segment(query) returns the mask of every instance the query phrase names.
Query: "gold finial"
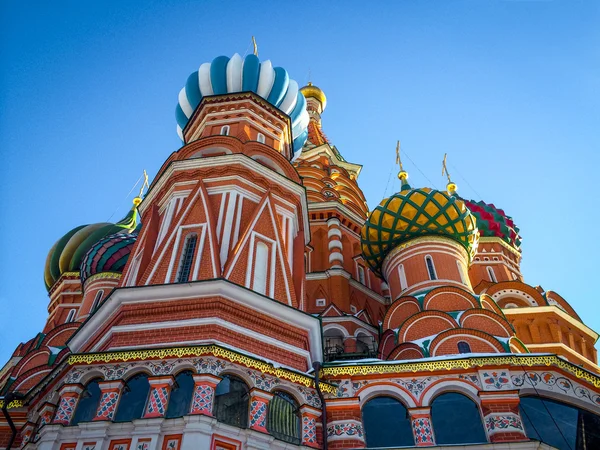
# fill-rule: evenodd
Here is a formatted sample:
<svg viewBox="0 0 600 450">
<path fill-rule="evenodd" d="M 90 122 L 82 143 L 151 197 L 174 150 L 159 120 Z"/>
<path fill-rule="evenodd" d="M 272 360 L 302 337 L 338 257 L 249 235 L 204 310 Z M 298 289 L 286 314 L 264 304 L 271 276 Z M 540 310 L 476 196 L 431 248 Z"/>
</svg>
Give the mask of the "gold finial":
<svg viewBox="0 0 600 450">
<path fill-rule="evenodd" d="M 254 55 L 258 57 L 258 49 L 256 41 L 254 36 L 252 36 L 253 52 Z"/>
<path fill-rule="evenodd" d="M 399 167 L 399 169 L 398 178 L 404 183 L 402 184 L 406 183 L 406 181 L 408 177 L 408 173 L 403 169 L 403 165 L 401 160 L 400 147 L 400 142 L 398 139 L 396 149 L 396 163 Z"/>
<path fill-rule="evenodd" d="M 457 186 L 453 181 L 452 183 L 451 177 L 447 168 L 447 153 L 444 154 L 444 155 L 442 167 L 442 176 L 446 175 L 448 180 L 447 186 L 447 190 L 451 195 L 455 193 Z"/>
<path fill-rule="evenodd" d="M 144 188 L 149 188 L 148 177 L 146 170 L 144 170 L 143 173 L 144 180 L 142 185 L 140 189 L 139 195 L 133 199 L 134 206 L 138 206 L 142 201 L 142 199 Z"/>
</svg>

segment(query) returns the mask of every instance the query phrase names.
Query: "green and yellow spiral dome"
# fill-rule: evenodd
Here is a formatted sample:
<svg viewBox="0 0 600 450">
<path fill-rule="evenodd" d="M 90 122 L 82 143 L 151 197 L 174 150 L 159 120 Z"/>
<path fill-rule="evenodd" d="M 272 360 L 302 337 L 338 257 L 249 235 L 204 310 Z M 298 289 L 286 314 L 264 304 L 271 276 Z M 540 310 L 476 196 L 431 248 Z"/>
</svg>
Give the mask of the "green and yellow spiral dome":
<svg viewBox="0 0 600 450">
<path fill-rule="evenodd" d="M 472 257 L 477 246 L 478 232 L 475 218 L 462 200 L 445 192 L 426 188 L 411 189 L 406 183 L 401 191 L 382 201 L 370 215 L 361 230 L 361 242 L 363 257 L 375 272 L 380 273 L 382 263 L 389 252 L 399 245 L 417 237 L 430 236 L 443 236 L 451 238 L 461 244 Z"/>
</svg>

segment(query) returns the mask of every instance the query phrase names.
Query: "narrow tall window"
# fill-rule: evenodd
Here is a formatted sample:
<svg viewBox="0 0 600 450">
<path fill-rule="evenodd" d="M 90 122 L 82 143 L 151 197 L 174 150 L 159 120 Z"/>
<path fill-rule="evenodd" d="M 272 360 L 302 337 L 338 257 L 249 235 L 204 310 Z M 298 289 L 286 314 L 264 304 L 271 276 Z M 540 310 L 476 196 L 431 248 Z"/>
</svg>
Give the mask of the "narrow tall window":
<svg viewBox="0 0 600 450">
<path fill-rule="evenodd" d="M 426 263 L 429 276 L 430 280 L 435 280 L 438 278 L 437 277 L 433 261 L 431 256 L 427 255 L 425 258 Z"/>
<path fill-rule="evenodd" d="M 65 323 L 69 323 L 74 321 L 75 313 L 76 315 L 76 311 L 75 309 L 71 309 L 69 312 L 67 317 Z"/>
<path fill-rule="evenodd" d="M 254 271 L 254 275 L 252 289 L 261 294 L 266 294 L 267 279 L 268 257 L 269 248 L 264 242 L 258 242 L 255 250 Z"/>
<path fill-rule="evenodd" d="M 99 290 L 95 296 L 92 306 L 90 310 L 90 313 L 94 312 L 97 308 L 102 297 L 104 293 L 104 290 Z"/>
<path fill-rule="evenodd" d="M 463 354 L 466 353 L 471 353 L 471 349 L 469 344 L 467 342 L 461 341 L 457 343 L 457 345 L 459 353 Z"/>
<path fill-rule="evenodd" d="M 359 282 L 364 285 L 365 285 L 365 272 L 363 267 L 359 265 L 358 268 L 358 272 Z"/>
<path fill-rule="evenodd" d="M 178 272 L 176 282 L 185 282 L 189 281 L 189 278 L 193 259 L 197 244 L 197 234 L 189 234 L 186 238 Z"/>
<path fill-rule="evenodd" d="M 223 135 L 229 135 L 230 129 L 231 128 L 227 125 L 226 125 L 222 127 L 221 130 L 220 134 Z"/>
<path fill-rule="evenodd" d="M 398 267 L 400 284 L 401 290 L 405 290 L 408 286 L 404 267 L 401 263 Z"/>
<path fill-rule="evenodd" d="M 487 270 L 490 281 L 496 283 L 497 281 L 494 271 L 492 267 L 487 267 Z"/>
<path fill-rule="evenodd" d="M 257 141 L 264 144 L 265 142 L 265 138 L 264 134 L 260 133 L 258 133 L 257 137 Z"/>
</svg>

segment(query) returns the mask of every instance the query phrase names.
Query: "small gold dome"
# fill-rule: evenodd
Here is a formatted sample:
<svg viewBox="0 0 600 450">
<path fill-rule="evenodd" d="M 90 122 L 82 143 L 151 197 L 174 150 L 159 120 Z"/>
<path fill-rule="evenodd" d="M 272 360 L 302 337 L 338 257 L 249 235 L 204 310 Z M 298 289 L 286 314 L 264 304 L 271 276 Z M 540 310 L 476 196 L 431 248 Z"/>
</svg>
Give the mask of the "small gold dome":
<svg viewBox="0 0 600 450">
<path fill-rule="evenodd" d="M 304 96 L 304 97 L 308 99 L 310 97 L 317 99 L 321 104 L 323 111 L 326 107 L 327 100 L 323 91 L 318 87 L 313 85 L 312 82 L 308 82 L 308 85 L 301 88 L 300 91 Z"/>
</svg>

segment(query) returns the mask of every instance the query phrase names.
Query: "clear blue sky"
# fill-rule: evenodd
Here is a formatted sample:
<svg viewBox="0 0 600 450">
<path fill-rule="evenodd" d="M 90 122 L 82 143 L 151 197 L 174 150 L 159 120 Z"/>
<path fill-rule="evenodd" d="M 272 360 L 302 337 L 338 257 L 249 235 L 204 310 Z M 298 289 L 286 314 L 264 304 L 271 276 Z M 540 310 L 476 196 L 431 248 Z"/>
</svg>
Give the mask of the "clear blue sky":
<svg viewBox="0 0 600 450">
<path fill-rule="evenodd" d="M 397 138 L 419 170 L 405 157 L 413 185 L 445 186 L 440 167 L 443 154 L 448 152 L 451 171 L 462 196 L 493 202 L 515 218 L 523 237 L 523 272 L 528 283 L 561 293 L 575 308 L 589 326 L 600 331 L 599 299 L 596 291 L 599 212 L 596 195 L 600 162 L 600 1 L 469 0 L 459 1 L 322 2 L 94 1 L 47 1 L 5 0 L 0 3 L 0 270 L 0 300 L 3 320 L 0 329 L 0 361 L 2 365 L 19 342 L 28 340 L 43 328 L 49 302 L 42 279 L 46 254 L 56 240 L 76 225 L 105 221 L 119 208 L 112 221 L 122 218 L 131 204 L 126 195 L 145 167 L 152 178 L 168 155 L 179 147 L 174 112 L 178 93 L 191 72 L 218 55 L 248 52 L 251 34 L 257 37 L 260 56 L 286 68 L 301 85 L 311 79 L 327 93 L 329 103 L 323 117 L 324 130 L 347 160 L 365 165 L 359 181 L 371 208 L 398 186 L 396 178 L 387 188 Z"/>
</svg>

